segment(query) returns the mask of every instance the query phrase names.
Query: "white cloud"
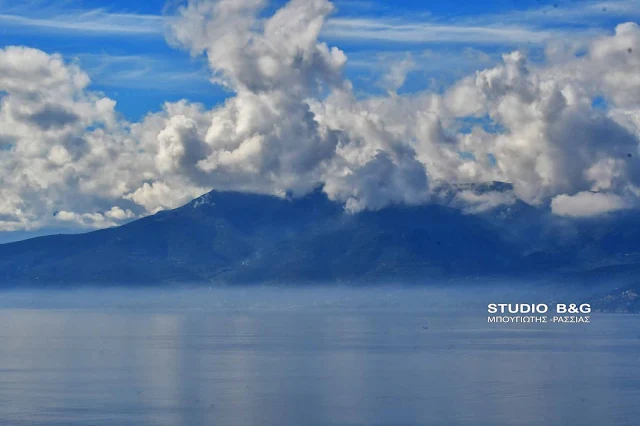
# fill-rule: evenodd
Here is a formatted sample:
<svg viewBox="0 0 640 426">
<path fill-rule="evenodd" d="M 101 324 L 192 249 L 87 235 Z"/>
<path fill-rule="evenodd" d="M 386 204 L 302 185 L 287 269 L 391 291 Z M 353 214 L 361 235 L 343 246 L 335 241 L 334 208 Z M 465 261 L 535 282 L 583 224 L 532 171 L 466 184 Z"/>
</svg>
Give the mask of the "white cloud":
<svg viewBox="0 0 640 426">
<path fill-rule="evenodd" d="M 389 68 L 388 72 L 383 76 L 381 82 L 383 87 L 392 92 L 394 92 L 401 88 L 405 83 L 407 75 L 417 67 L 416 63 L 410 54 L 406 56 L 406 57 L 399 61 L 393 62 Z"/>
<path fill-rule="evenodd" d="M 472 15 L 458 20 L 465 24 L 500 22 L 506 25 L 520 25 L 531 28 L 546 27 L 558 28 L 570 26 L 580 28 L 602 28 L 602 24 L 609 25 L 610 20 L 632 20 L 640 17 L 640 0 L 613 0 L 609 1 L 593 0 L 585 0 L 578 2 L 561 0 L 553 3 L 547 3 L 543 2 L 537 7 L 525 9 L 517 7 L 509 11 L 476 15 Z"/>
<path fill-rule="evenodd" d="M 343 72 L 347 59 L 342 51 L 318 39 L 333 6 L 326 0 L 293 0 L 268 18 L 263 16 L 264 1 L 254 0 L 212 2 L 193 0 L 172 20 L 172 42 L 198 55 L 205 54 L 214 80 L 233 92 L 224 103 L 211 109 L 186 101 L 165 104 L 162 110 L 132 124 L 117 116 L 114 101 L 88 89 L 90 80 L 76 64 L 65 62 L 61 56 L 23 47 L 9 47 L 0 51 L 0 229 L 27 229 L 55 223 L 73 223 L 89 227 L 110 226 L 129 219 L 179 205 L 213 188 L 276 194 L 305 194 L 320 185 L 329 197 L 344 204 L 348 212 L 380 208 L 393 203 L 416 204 L 435 201 L 434 192 L 443 185 L 503 181 L 513 183 L 513 193 L 458 193 L 452 204 L 468 212 L 478 212 L 519 201 L 551 207 L 555 213 L 576 216 L 579 210 L 595 214 L 635 205 L 640 192 L 640 168 L 637 163 L 640 101 L 640 30 L 636 24 L 620 24 L 614 34 L 591 39 L 584 56 L 571 55 L 571 47 L 556 46 L 546 62 L 531 64 L 522 51 L 505 54 L 501 63 L 466 77 L 442 93 L 357 97 Z M 391 91 L 401 86 L 411 62 L 393 65 L 387 84 Z M 596 96 L 606 100 L 606 109 L 592 107 Z M 460 121 L 476 123 L 462 133 Z"/>
<path fill-rule="evenodd" d="M 135 218 L 136 216 L 130 209 L 124 210 L 118 206 L 114 206 L 103 215 L 106 217 L 118 221 L 122 221 L 122 220 Z"/>
<path fill-rule="evenodd" d="M 9 30 L 13 27 L 22 29 L 29 28 L 33 30 L 48 31 L 80 32 L 84 35 L 139 36 L 151 36 L 162 37 L 164 33 L 164 17 L 156 15 L 150 15 L 119 13 L 110 13 L 102 9 L 84 10 L 63 10 L 47 11 L 47 14 L 39 13 L 38 9 L 29 9 L 21 8 L 14 13 L 0 13 L 0 24 Z"/>
<path fill-rule="evenodd" d="M 179 94 L 183 96 L 196 93 L 200 94 L 204 91 L 212 91 L 212 87 L 209 81 L 210 76 L 208 68 L 205 63 L 190 61 L 186 63 L 180 59 L 180 53 L 176 52 L 178 60 L 171 55 L 140 54 L 136 55 L 115 55 L 104 53 L 82 53 L 72 55 L 92 79 L 98 81 L 103 86 L 161 92 L 165 94 Z"/>
<path fill-rule="evenodd" d="M 557 29 L 542 29 L 528 28 L 522 25 L 501 26 L 493 24 L 477 25 L 435 23 L 427 23 L 408 20 L 390 20 L 383 18 L 334 18 L 328 22 L 323 32 L 323 36 L 330 40 L 364 40 L 400 43 L 461 43 L 484 44 L 515 45 L 529 43 L 540 44 L 555 38 L 565 36 L 567 32 Z"/>
<path fill-rule="evenodd" d="M 588 192 L 581 192 L 572 196 L 564 194 L 554 197 L 551 203 L 551 207 L 554 214 L 572 217 L 591 217 L 627 208 L 629 207 L 623 198 L 615 194 Z"/>
<path fill-rule="evenodd" d="M 454 204 L 461 207 L 466 213 L 479 213 L 487 211 L 499 206 L 506 206 L 514 204 L 517 199 L 512 191 L 504 192 L 491 191 L 484 193 L 479 193 L 469 190 L 463 190 L 455 195 Z"/>
<path fill-rule="evenodd" d="M 67 211 L 60 211 L 55 214 L 55 218 L 60 222 L 69 222 L 76 226 L 83 228 L 102 228 L 115 226 L 116 222 L 110 220 L 101 213 L 85 213 L 81 214 Z"/>
<path fill-rule="evenodd" d="M 540 204 L 557 195 L 605 187 L 621 194 L 629 184 L 638 185 L 638 166 L 629 156 L 638 150 L 637 132 L 617 122 L 614 117 L 592 106 L 594 97 L 602 96 L 612 104 L 637 109 L 637 101 L 621 97 L 620 88 L 629 91 L 636 90 L 632 83 L 640 66 L 631 53 L 624 49 L 624 56 L 620 56 L 621 46 L 626 44 L 629 29 L 636 38 L 640 33 L 636 25 L 623 25 L 627 30 L 621 32 L 619 26 L 615 35 L 597 39 L 592 43 L 588 54 L 570 61 L 546 66 L 532 66 L 521 52 L 505 55 L 503 65 L 476 73 L 476 77 L 464 80 L 449 93 L 448 104 L 454 115 L 486 114 L 503 129 L 499 133 L 489 134 L 481 129 L 464 138 L 464 150 L 482 155 L 487 152 L 495 156 L 499 179 L 513 183 L 516 195 L 527 203 Z M 601 84 L 611 80 L 608 75 L 615 75 L 621 84 Z M 603 55 L 615 55 L 618 61 L 602 61 Z M 606 172 L 615 165 L 615 172 Z"/>
<path fill-rule="evenodd" d="M 187 202 L 202 193 L 201 191 L 192 191 L 188 192 L 181 188 L 172 188 L 162 181 L 158 181 L 151 184 L 145 182 L 143 185 L 131 193 L 123 196 L 124 199 L 128 199 L 145 208 L 147 212 L 154 213 L 167 208 L 175 208 Z"/>
</svg>

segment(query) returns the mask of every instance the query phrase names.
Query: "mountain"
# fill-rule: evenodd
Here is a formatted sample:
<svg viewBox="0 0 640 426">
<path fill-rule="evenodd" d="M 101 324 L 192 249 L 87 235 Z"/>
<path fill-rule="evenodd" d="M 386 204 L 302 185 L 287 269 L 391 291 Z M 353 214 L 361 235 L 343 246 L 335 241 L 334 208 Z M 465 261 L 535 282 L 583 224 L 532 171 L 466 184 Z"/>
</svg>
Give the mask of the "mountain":
<svg viewBox="0 0 640 426">
<path fill-rule="evenodd" d="M 640 283 L 637 282 L 633 285 L 620 287 L 606 293 L 595 298 L 591 301 L 591 305 L 594 310 L 604 312 L 629 313 L 640 313 Z"/>
<path fill-rule="evenodd" d="M 284 199 L 265 195 L 212 191 L 175 210 L 164 211 L 121 226 L 82 234 L 46 236 L 0 245 L 0 281 L 4 287 L 29 285 L 48 286 L 99 284 L 155 285 L 182 282 L 227 284 L 276 282 L 281 283 L 340 282 L 361 283 L 390 282 L 421 283 L 441 279 L 496 278 L 538 278 L 551 275 L 588 281 L 603 275 L 628 278 L 640 275 L 640 228 L 635 214 L 629 213 L 596 220 L 579 221 L 553 217 L 549 213 L 521 203 L 476 214 L 466 214 L 460 210 L 436 204 L 417 206 L 396 205 L 380 210 L 350 214 L 319 191 L 300 198 Z"/>
</svg>

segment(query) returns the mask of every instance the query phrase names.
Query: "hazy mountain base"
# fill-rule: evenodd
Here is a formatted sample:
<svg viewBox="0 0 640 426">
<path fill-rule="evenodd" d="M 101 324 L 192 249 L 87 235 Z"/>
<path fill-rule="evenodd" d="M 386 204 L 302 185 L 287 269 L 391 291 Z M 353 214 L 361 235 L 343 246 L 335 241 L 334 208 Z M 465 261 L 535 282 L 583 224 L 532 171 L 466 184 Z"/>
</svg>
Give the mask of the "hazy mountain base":
<svg viewBox="0 0 640 426">
<path fill-rule="evenodd" d="M 614 310 L 615 303 L 604 295 L 615 289 L 631 289 L 640 278 L 640 228 L 634 211 L 591 220 L 564 219 L 552 216 L 549 212 L 520 203 L 474 215 L 437 204 L 418 206 L 391 206 L 381 210 L 349 214 L 319 191 L 301 198 L 285 199 L 262 195 L 213 191 L 180 208 L 162 212 L 118 227 L 76 235 L 56 235 L 0 245 L 0 278 L 4 287 L 31 286 L 125 285 L 140 286 L 194 282 L 210 285 L 343 283 L 352 284 L 407 283 L 418 285 L 448 281 L 468 281 L 479 284 L 495 280 L 536 282 L 561 286 L 570 283 L 602 291 L 594 296 L 610 301 L 601 305 Z"/>
<path fill-rule="evenodd" d="M 640 299 L 638 285 L 628 288 L 616 289 L 607 293 L 603 296 L 593 298 L 591 301 L 592 307 L 597 311 L 605 312 L 628 313 L 640 313 Z"/>
</svg>

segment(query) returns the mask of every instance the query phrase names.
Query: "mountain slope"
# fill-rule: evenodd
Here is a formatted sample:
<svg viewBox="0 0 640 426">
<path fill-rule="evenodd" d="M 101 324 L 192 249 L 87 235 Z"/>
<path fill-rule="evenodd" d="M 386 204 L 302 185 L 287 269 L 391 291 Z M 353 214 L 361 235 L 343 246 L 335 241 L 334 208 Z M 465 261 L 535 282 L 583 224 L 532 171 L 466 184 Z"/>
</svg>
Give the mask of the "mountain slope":
<svg viewBox="0 0 640 426">
<path fill-rule="evenodd" d="M 640 276 L 640 221 L 634 212 L 592 220 L 571 220 L 552 217 L 547 213 L 521 203 L 472 216 L 441 205 L 391 206 L 381 210 L 349 214 L 319 191 L 294 199 L 282 199 L 264 195 L 213 191 L 177 209 L 166 211 L 114 228 L 73 235 L 54 235 L 0 245 L 0 281 L 3 286 L 29 285 L 48 286 L 98 284 L 150 285 L 179 282 L 242 283 L 282 282 L 287 283 L 322 282 L 400 282 L 421 283 L 436 279 L 503 276 L 509 279 L 555 275 L 583 280 L 615 277 Z"/>
<path fill-rule="evenodd" d="M 318 191 L 301 198 L 290 200 L 261 195 L 213 191 L 178 209 L 162 212 L 119 227 L 75 235 L 56 235 L 0 245 L 0 278 L 5 285 L 32 283 L 51 284 L 118 283 L 153 284 L 162 282 L 193 281 L 254 282 L 293 280 L 307 281 L 381 279 L 395 279 L 400 274 L 406 277 L 436 277 L 494 271 L 507 267 L 516 260 L 513 246 L 497 238 L 498 233 L 486 222 L 477 217 L 463 214 L 457 210 L 435 205 L 415 207 L 397 206 L 378 211 L 350 215 Z"/>
</svg>

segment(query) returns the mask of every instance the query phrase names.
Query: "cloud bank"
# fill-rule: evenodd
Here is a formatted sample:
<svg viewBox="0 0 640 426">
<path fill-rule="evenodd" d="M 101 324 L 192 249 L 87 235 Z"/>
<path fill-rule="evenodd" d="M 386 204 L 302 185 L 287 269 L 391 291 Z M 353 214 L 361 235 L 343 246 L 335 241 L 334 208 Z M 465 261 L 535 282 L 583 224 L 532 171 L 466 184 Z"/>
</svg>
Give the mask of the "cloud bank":
<svg viewBox="0 0 640 426">
<path fill-rule="evenodd" d="M 566 216 L 585 217 L 636 206 L 640 190 L 639 138 L 640 134 L 640 27 L 634 23 L 621 23 L 612 34 L 591 39 L 586 51 L 577 52 L 571 43 L 550 43 L 545 61 L 532 63 L 521 50 L 504 54 L 502 63 L 466 77 L 442 93 L 425 92 L 397 95 L 407 73 L 416 66 L 409 58 L 392 69 L 387 81 L 388 95 L 358 98 L 343 73 L 348 59 L 341 50 L 318 39 L 333 6 L 327 0 L 292 0 L 265 19 L 263 0 L 192 0 L 170 19 L 169 42 L 195 55 L 207 55 L 212 83 L 225 86 L 231 93 L 224 103 L 211 109 L 186 101 L 168 103 L 139 122 L 129 123 L 118 115 L 115 102 L 89 88 L 89 77 L 73 63 L 58 55 L 18 46 L 0 49 L 0 230 L 32 229 L 53 224 L 71 223 L 87 227 L 104 227 L 181 204 L 213 188 L 273 194 L 279 196 L 299 196 L 319 187 L 351 212 L 380 208 L 393 203 L 419 204 L 437 201 L 436 192 L 454 185 L 499 181 L 513 183 L 513 192 L 480 194 L 464 190 L 454 198 L 454 205 L 472 214 L 520 200 Z"/>
</svg>

